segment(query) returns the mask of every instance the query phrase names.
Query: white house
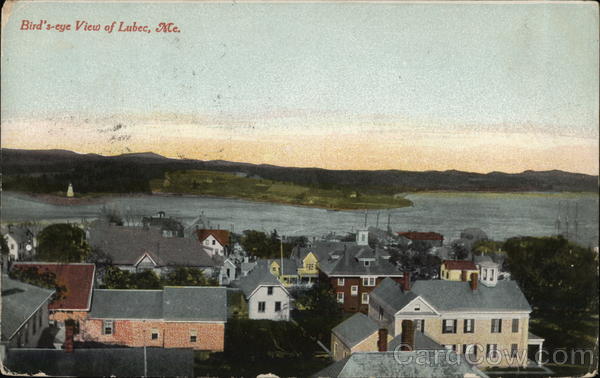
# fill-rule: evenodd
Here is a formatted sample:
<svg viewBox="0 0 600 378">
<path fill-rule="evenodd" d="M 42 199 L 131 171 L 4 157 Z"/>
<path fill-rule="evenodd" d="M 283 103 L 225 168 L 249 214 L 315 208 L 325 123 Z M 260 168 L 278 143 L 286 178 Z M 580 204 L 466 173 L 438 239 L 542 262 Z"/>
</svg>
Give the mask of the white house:
<svg viewBox="0 0 600 378">
<path fill-rule="evenodd" d="M 229 231 L 225 230 L 209 229 L 201 229 L 197 231 L 198 239 L 204 248 L 209 254 L 212 257 L 216 255 L 221 256 L 225 256 L 228 254 L 228 250 L 230 243 L 230 236 Z"/>
<path fill-rule="evenodd" d="M 220 270 L 219 279 L 219 285 L 226 285 L 237 279 L 237 267 L 235 263 L 232 259 L 228 258 L 224 261 Z"/>
<path fill-rule="evenodd" d="M 271 274 L 266 264 L 259 263 L 247 276 L 241 278 L 238 285 L 241 289 L 248 304 L 248 313 L 250 319 L 257 319 L 280 320 L 287 321 L 290 317 L 290 294 L 275 276 Z"/>
<path fill-rule="evenodd" d="M 37 240 L 33 232 L 30 228 L 23 226 L 19 226 L 9 225 L 7 232 L 4 236 L 8 246 L 9 252 L 9 258 L 13 261 L 17 261 L 27 257 L 33 256 L 35 249 L 37 246 Z"/>
</svg>

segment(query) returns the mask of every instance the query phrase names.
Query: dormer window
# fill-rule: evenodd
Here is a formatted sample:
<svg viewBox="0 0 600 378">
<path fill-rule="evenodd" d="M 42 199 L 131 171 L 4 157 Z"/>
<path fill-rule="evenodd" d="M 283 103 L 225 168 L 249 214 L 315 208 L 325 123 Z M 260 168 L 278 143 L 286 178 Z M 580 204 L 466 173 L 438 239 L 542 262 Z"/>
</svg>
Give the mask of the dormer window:
<svg viewBox="0 0 600 378">
<path fill-rule="evenodd" d="M 365 267 L 371 266 L 370 265 L 370 261 L 366 260 L 364 261 L 363 262 Z"/>
<path fill-rule="evenodd" d="M 420 311 L 420 306 L 418 305 L 414 307 L 414 311 Z"/>
</svg>

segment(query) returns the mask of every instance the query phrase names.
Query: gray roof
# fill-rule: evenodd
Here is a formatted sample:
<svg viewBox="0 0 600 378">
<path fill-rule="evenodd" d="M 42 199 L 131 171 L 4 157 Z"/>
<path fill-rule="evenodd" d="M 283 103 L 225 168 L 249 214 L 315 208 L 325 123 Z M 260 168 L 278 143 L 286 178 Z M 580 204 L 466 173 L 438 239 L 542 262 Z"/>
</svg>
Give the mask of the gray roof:
<svg viewBox="0 0 600 378">
<path fill-rule="evenodd" d="M 339 254 L 343 253 L 345 247 L 356 245 L 355 242 L 324 241 L 323 241 L 315 241 L 304 247 L 296 247 L 293 252 L 293 256 L 301 260 L 302 260 L 311 252 L 316 255 L 319 262 L 323 260 L 327 260 L 332 254 Z"/>
<path fill-rule="evenodd" d="M 274 286 L 283 286 L 275 276 L 270 272 L 269 267 L 266 260 L 259 260 L 256 266 L 253 270 L 249 272 L 247 276 L 241 277 L 237 285 L 243 292 L 247 299 L 252 293 L 253 293 L 255 289 L 261 285 Z"/>
<path fill-rule="evenodd" d="M 34 312 L 43 305 L 49 302 L 54 291 L 27 284 L 16 280 L 10 279 L 7 275 L 2 274 L 1 296 L 2 302 L 1 325 L 1 332 L 2 340 L 9 340 L 14 334 Z"/>
<path fill-rule="evenodd" d="M 113 319 L 160 319 L 172 321 L 226 321 L 227 315 L 227 301 L 226 288 L 220 287 L 166 287 L 162 290 L 118 290 L 96 289 L 93 294 L 90 318 Z"/>
<path fill-rule="evenodd" d="M 268 262 L 269 267 L 273 261 L 277 262 L 280 266 L 283 262 L 283 275 L 297 275 L 298 273 L 297 268 L 298 270 L 298 265 L 296 261 L 288 258 L 285 258 L 281 259 L 269 259 Z"/>
<path fill-rule="evenodd" d="M 505 280 L 498 281 L 496 287 L 486 287 L 480 281 L 476 290 L 470 290 L 470 282 L 439 280 L 421 280 L 414 282 L 410 291 L 402 292 L 400 286 L 387 277 L 376 289 L 371 292 L 370 298 L 374 298 L 378 303 L 387 303 L 397 311 L 402 308 L 418 295 L 423 298 L 438 311 L 531 311 L 531 307 L 515 281 Z"/>
<path fill-rule="evenodd" d="M 26 226 L 22 225 L 10 225 L 5 228 L 6 230 L 6 234 L 11 236 L 17 243 L 23 243 L 28 241 L 32 239 L 35 234 L 34 230 Z"/>
<path fill-rule="evenodd" d="M 144 348 L 93 348 L 88 349 L 76 349 L 71 353 L 67 353 L 62 350 L 52 349 L 8 349 L 5 364 L 5 368 L 15 373 L 32 375 L 41 371 L 50 376 L 72 376 L 76 377 L 97 376 L 139 377 L 144 375 Z M 192 349 L 158 348 L 146 347 L 147 376 L 168 376 L 193 377 L 194 353 Z"/>
<path fill-rule="evenodd" d="M 432 339 L 423 333 L 419 331 L 415 331 L 414 338 L 415 345 L 414 346 L 414 350 L 445 350 L 445 347 L 436 342 Z M 400 348 L 401 344 L 402 344 L 401 335 L 399 335 L 394 338 L 388 343 L 388 350 L 393 351 Z"/>
<path fill-rule="evenodd" d="M 388 276 L 402 276 L 402 274 L 395 265 L 382 256 L 390 254 L 378 250 L 374 250 L 368 246 L 361 246 L 354 244 L 341 251 L 341 256 L 337 259 L 329 259 L 319 263 L 319 267 L 323 272 L 329 276 L 367 275 Z M 368 266 L 365 266 L 364 262 L 358 259 L 372 259 Z"/>
<path fill-rule="evenodd" d="M 488 377 L 484 373 L 468 364 L 462 357 L 449 350 L 438 350 L 434 351 L 390 352 L 357 352 L 342 360 L 336 362 L 315 374 L 314 377 L 462 377 L 466 374 L 475 374 L 481 377 Z M 423 362 L 423 358 L 427 358 L 427 363 Z M 454 356 L 446 356 L 451 353 Z"/>
<path fill-rule="evenodd" d="M 364 340 L 375 332 L 377 332 L 379 327 L 376 322 L 364 314 L 359 312 L 353 315 L 332 329 L 332 333 L 333 333 L 344 342 L 345 345 L 350 348 L 356 345 Z"/>
<path fill-rule="evenodd" d="M 381 304 L 385 304 L 395 313 L 405 306 L 417 296 L 413 291 L 409 291 L 406 293 L 402 292 L 401 285 L 389 278 L 385 278 L 369 295 L 370 298 Z"/>
<path fill-rule="evenodd" d="M 106 225 L 104 222 L 94 222 L 89 234 L 89 242 L 91 246 L 99 249 L 111 257 L 113 265 L 134 265 L 146 252 L 160 266 L 215 267 L 221 262 L 211 258 L 205 251 L 202 245 L 195 238 L 172 237 L 163 237 L 160 230 L 153 228 L 147 229 L 132 227 Z"/>
</svg>

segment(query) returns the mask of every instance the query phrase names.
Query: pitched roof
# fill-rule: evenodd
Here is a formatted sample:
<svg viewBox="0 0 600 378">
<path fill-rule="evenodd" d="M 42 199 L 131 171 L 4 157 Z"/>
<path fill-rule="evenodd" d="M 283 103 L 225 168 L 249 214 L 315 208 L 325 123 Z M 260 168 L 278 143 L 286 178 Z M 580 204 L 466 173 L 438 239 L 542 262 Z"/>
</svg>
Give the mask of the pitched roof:
<svg viewBox="0 0 600 378">
<path fill-rule="evenodd" d="M 471 261 L 465 260 L 445 260 L 441 263 L 446 266 L 447 269 L 452 270 L 477 270 L 477 268 L 475 264 Z"/>
<path fill-rule="evenodd" d="M 382 257 L 382 253 L 367 246 L 352 245 L 346 248 L 346 249 L 339 258 L 325 261 L 319 263 L 319 267 L 327 276 L 338 276 L 373 275 L 382 276 L 402 276 L 402 274 L 395 265 L 391 263 L 386 259 Z M 359 259 L 371 260 L 367 265 Z"/>
<path fill-rule="evenodd" d="M 10 340 L 22 325 L 42 306 L 50 299 L 55 290 L 46 289 L 31 285 L 15 280 L 11 279 L 6 275 L 2 273 L 1 298 L 2 302 L 1 321 L 1 332 L 2 340 Z"/>
<path fill-rule="evenodd" d="M 389 307 L 394 313 L 400 310 L 418 296 L 413 291 L 403 292 L 400 284 L 389 278 L 385 278 L 375 289 L 370 292 L 369 298 L 374 300 Z"/>
<path fill-rule="evenodd" d="M 228 246 L 230 243 L 230 234 L 228 230 L 206 229 L 197 230 L 197 235 L 200 242 L 204 241 L 207 237 L 211 235 L 223 246 Z"/>
<path fill-rule="evenodd" d="M 8 349 L 4 367 L 14 373 L 32 375 L 42 371 L 49 376 L 68 376 L 72 377 L 103 376 L 107 377 L 112 376 L 125 377 L 144 376 L 144 348 L 81 348 L 67 354 L 64 350 L 50 349 Z M 171 376 L 190 377 L 194 375 L 194 353 L 192 349 L 184 349 L 147 347 L 146 352 L 146 376 Z"/>
<path fill-rule="evenodd" d="M 202 245 L 192 238 L 175 237 L 167 238 L 163 237 L 160 230 L 153 228 L 147 229 L 131 227 L 106 225 L 101 223 L 96 223 L 90 231 L 89 242 L 92 247 L 98 248 L 111 257 L 113 265 L 134 265 L 146 252 L 160 266 L 213 267 L 219 265 L 219 262 L 211 258 L 205 251 Z"/>
<path fill-rule="evenodd" d="M 371 292 L 370 297 L 379 303 L 385 303 L 397 311 L 401 309 L 417 296 L 422 297 L 438 311 L 531 311 L 531 307 L 515 281 L 505 280 L 499 281 L 495 287 L 489 287 L 479 284 L 477 290 L 471 290 L 468 282 L 440 280 L 421 280 L 415 281 L 410 291 L 402 292 L 401 287 L 390 279 L 385 279 L 380 285 Z"/>
<path fill-rule="evenodd" d="M 266 260 L 259 260 L 255 268 L 249 272 L 247 276 L 241 277 L 237 285 L 243 292 L 247 299 L 253 293 L 256 288 L 262 285 L 269 286 L 279 286 L 283 287 L 279 280 L 270 272 L 269 267 Z"/>
<path fill-rule="evenodd" d="M 295 260 L 287 258 L 282 258 L 284 259 L 269 259 L 268 262 L 269 268 L 273 262 L 275 262 L 279 265 L 283 264 L 282 274 L 285 275 L 297 275 L 298 273 L 298 264 Z"/>
<path fill-rule="evenodd" d="M 415 330 L 414 337 L 414 350 L 445 350 L 445 347 L 439 344 L 429 337 L 423 333 Z M 402 338 L 400 333 L 388 343 L 388 350 L 390 351 L 399 350 L 402 343 Z"/>
<path fill-rule="evenodd" d="M 312 376 L 317 377 L 458 377 L 462 378 L 467 374 L 474 374 L 481 377 L 488 377 L 476 368 L 470 366 L 464 358 L 448 350 L 438 350 L 434 351 L 390 352 L 360 352 L 354 353 L 346 358 L 336 362 Z M 447 354 L 455 354 L 451 357 Z"/>
<path fill-rule="evenodd" d="M 90 318 L 113 319 L 158 319 L 174 321 L 226 321 L 227 315 L 227 301 L 226 288 L 222 287 L 166 287 L 162 290 L 124 290 L 98 289 L 94 290 Z"/>
<path fill-rule="evenodd" d="M 86 311 L 90 309 L 91 299 L 94 282 L 95 265 L 84 263 L 72 263 L 68 264 L 62 263 L 40 263 L 36 262 L 28 263 L 15 262 L 12 269 L 26 269 L 32 267 L 37 268 L 39 273 L 48 272 L 55 273 L 57 285 L 65 287 L 64 297 L 49 304 L 49 310 L 82 310 Z"/>
<path fill-rule="evenodd" d="M 332 329 L 332 333 L 342 340 L 346 346 L 350 348 L 353 347 L 370 336 L 378 330 L 378 324 L 373 320 L 364 314 L 359 312 L 353 315 Z"/>
<path fill-rule="evenodd" d="M 408 232 L 398 232 L 398 235 L 405 237 L 411 240 L 421 240 L 425 241 L 436 240 L 442 240 L 442 242 L 444 238 L 441 234 L 434 232 L 419 232 L 412 231 Z"/>
</svg>

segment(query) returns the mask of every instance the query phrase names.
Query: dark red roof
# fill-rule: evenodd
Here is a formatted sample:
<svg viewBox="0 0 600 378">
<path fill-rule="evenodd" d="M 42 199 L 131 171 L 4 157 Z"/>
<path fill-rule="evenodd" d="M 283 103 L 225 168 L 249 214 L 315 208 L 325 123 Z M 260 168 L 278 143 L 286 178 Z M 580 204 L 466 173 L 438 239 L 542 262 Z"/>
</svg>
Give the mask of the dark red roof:
<svg viewBox="0 0 600 378">
<path fill-rule="evenodd" d="M 199 241 L 202 242 L 209 236 L 211 235 L 223 246 L 229 245 L 230 235 L 229 230 L 206 229 L 201 229 L 197 231 Z"/>
<path fill-rule="evenodd" d="M 403 236 L 411 240 L 426 240 L 424 241 L 433 240 L 442 240 L 442 242 L 444 238 L 441 234 L 433 232 L 416 232 L 413 231 L 409 232 L 398 232 L 398 235 Z"/>
<path fill-rule="evenodd" d="M 477 270 L 477 268 L 475 264 L 471 261 L 459 260 L 444 260 L 443 263 L 446 267 L 447 269 L 452 270 Z"/>
<path fill-rule="evenodd" d="M 51 272 L 56 275 L 57 285 L 65 287 L 64 298 L 50 303 L 48 307 L 51 310 L 89 310 L 94 279 L 95 265 L 91 264 L 80 263 L 76 264 L 56 263 L 14 263 L 14 269 L 20 269 L 32 267 L 36 267 L 39 272 Z"/>
</svg>

